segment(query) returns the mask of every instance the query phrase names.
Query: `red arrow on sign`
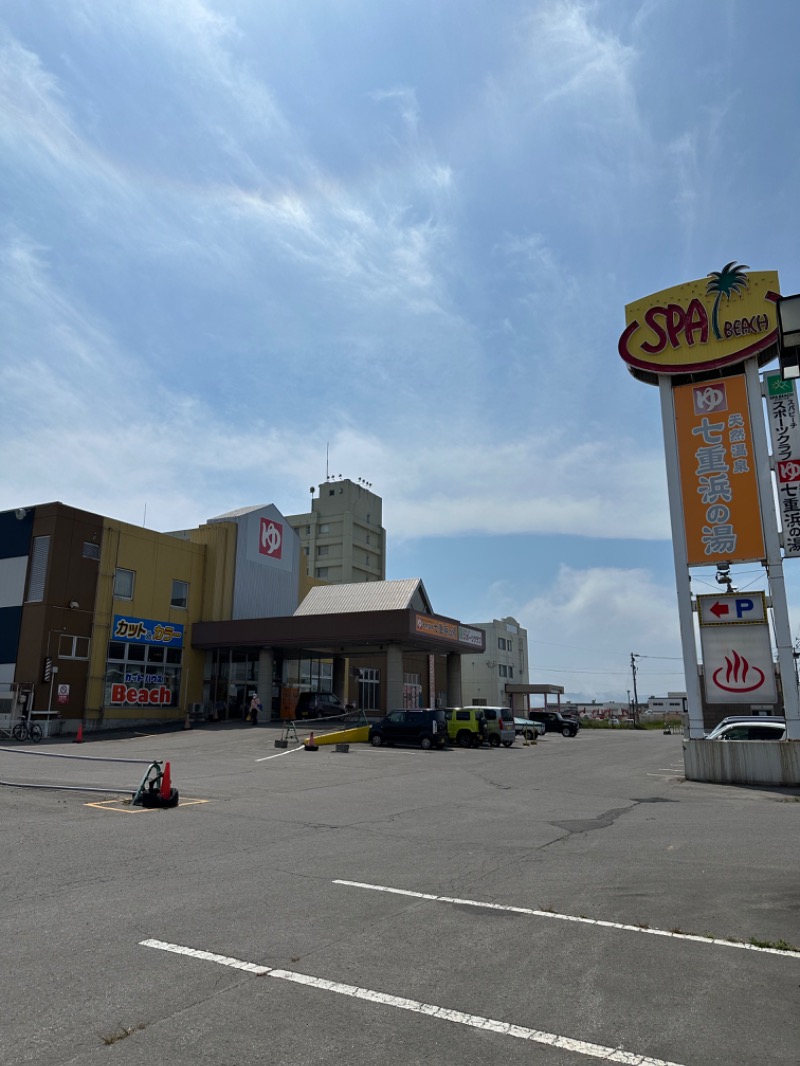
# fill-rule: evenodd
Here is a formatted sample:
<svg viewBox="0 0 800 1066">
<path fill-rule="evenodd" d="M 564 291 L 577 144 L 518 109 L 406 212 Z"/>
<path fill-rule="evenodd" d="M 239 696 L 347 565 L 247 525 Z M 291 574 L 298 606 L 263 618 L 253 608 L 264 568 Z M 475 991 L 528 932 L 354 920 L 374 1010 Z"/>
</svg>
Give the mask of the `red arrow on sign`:
<svg viewBox="0 0 800 1066">
<path fill-rule="evenodd" d="M 718 618 L 729 613 L 729 605 L 721 603 L 718 601 L 708 609 Z"/>
</svg>

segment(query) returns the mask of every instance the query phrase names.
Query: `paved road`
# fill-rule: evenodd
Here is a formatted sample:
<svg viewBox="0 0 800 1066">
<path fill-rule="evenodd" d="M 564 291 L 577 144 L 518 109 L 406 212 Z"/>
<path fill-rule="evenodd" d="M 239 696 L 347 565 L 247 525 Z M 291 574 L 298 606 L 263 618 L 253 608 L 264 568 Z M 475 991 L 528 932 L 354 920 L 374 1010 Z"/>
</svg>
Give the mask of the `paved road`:
<svg viewBox="0 0 800 1066">
<path fill-rule="evenodd" d="M 800 952 L 782 952 L 780 942 L 800 947 L 800 896 L 797 883 L 800 794 L 683 782 L 680 737 L 658 733 L 582 731 L 576 739 L 549 736 L 533 747 L 434 752 L 352 746 L 349 753 L 275 750 L 272 730 L 241 727 L 75 744 L 43 743 L 42 752 L 168 761 L 183 804 L 175 810 L 134 810 L 111 795 L 0 788 L 2 930 L 0 1064 L 231 1066 L 334 1063 L 358 1066 L 422 1064 L 577 1066 L 595 1061 L 690 1066 L 797 1066 L 800 1062 Z M 0 752 L 0 780 L 135 788 L 143 767 L 133 763 L 75 762 Z M 764 950 L 735 946 L 753 938 Z"/>
</svg>

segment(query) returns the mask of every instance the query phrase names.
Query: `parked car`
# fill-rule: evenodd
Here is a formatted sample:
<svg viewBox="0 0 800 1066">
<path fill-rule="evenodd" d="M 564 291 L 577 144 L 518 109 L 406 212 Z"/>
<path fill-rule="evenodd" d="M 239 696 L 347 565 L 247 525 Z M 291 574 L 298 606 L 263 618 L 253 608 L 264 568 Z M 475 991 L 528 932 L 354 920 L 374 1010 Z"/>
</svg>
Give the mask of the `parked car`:
<svg viewBox="0 0 800 1066">
<path fill-rule="evenodd" d="M 785 720 L 763 717 L 746 721 L 736 721 L 721 725 L 704 739 L 716 741 L 730 741 L 753 740 L 779 741 L 784 739 L 786 734 Z"/>
<path fill-rule="evenodd" d="M 525 718 L 514 717 L 515 733 L 526 737 L 529 741 L 534 738 L 534 735 L 541 736 L 546 732 L 546 728 L 543 722 L 532 720 Z"/>
<path fill-rule="evenodd" d="M 448 742 L 448 730 L 444 711 L 437 709 L 412 709 L 408 710 L 393 710 L 378 722 L 370 725 L 369 736 L 370 743 L 376 747 L 386 744 L 390 745 L 396 743 L 418 745 L 426 750 L 433 748 L 443 748 Z"/>
<path fill-rule="evenodd" d="M 566 717 L 559 712 L 553 711 L 537 710 L 529 712 L 529 716 L 532 721 L 538 721 L 544 723 L 546 732 L 558 732 L 567 737 L 574 737 L 578 731 L 578 724 L 572 719 Z"/>
<path fill-rule="evenodd" d="M 735 724 L 754 724 L 758 725 L 767 722 L 778 722 L 782 725 L 785 725 L 785 720 L 783 716 L 751 715 L 737 715 L 724 717 L 706 736 L 705 739 L 716 739 L 717 735 L 728 726 Z"/>
<path fill-rule="evenodd" d="M 339 716 L 346 714 L 346 707 L 338 697 L 332 693 L 308 692 L 302 692 L 299 697 L 295 710 L 295 718 L 300 719 L 313 719 Z"/>
<path fill-rule="evenodd" d="M 513 712 L 510 708 L 502 706 L 471 708 L 482 711 L 486 721 L 488 733 L 488 741 L 491 746 L 497 747 L 502 745 L 509 748 L 513 745 L 516 735 Z"/>
<path fill-rule="evenodd" d="M 448 738 L 463 747 L 480 747 L 488 737 L 488 725 L 484 714 L 485 708 L 447 708 L 444 712 L 447 724 Z"/>
</svg>

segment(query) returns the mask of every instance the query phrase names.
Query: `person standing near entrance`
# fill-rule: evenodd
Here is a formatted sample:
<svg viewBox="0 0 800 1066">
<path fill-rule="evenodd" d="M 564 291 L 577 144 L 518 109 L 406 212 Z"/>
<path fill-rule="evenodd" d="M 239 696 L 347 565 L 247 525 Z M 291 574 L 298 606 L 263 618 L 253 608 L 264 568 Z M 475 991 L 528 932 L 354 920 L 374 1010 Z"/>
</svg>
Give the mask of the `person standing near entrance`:
<svg viewBox="0 0 800 1066">
<path fill-rule="evenodd" d="M 258 721 L 258 718 L 263 706 L 262 702 L 257 692 L 252 692 L 249 713 L 251 724 L 256 725 Z"/>
</svg>

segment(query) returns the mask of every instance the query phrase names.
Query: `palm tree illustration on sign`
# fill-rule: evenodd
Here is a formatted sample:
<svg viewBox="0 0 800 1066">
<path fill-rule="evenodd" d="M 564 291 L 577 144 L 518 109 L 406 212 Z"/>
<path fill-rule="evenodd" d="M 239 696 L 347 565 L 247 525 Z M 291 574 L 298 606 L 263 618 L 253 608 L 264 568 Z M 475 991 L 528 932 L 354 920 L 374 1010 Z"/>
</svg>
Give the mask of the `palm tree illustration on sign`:
<svg viewBox="0 0 800 1066">
<path fill-rule="evenodd" d="M 722 340 L 722 335 L 719 328 L 719 308 L 723 295 L 729 301 L 732 294 L 737 293 L 748 287 L 749 283 L 745 272 L 750 267 L 731 261 L 718 272 L 710 272 L 707 276 L 712 279 L 707 285 L 706 294 L 716 294 L 712 312 L 712 330 L 716 340 Z"/>
</svg>

